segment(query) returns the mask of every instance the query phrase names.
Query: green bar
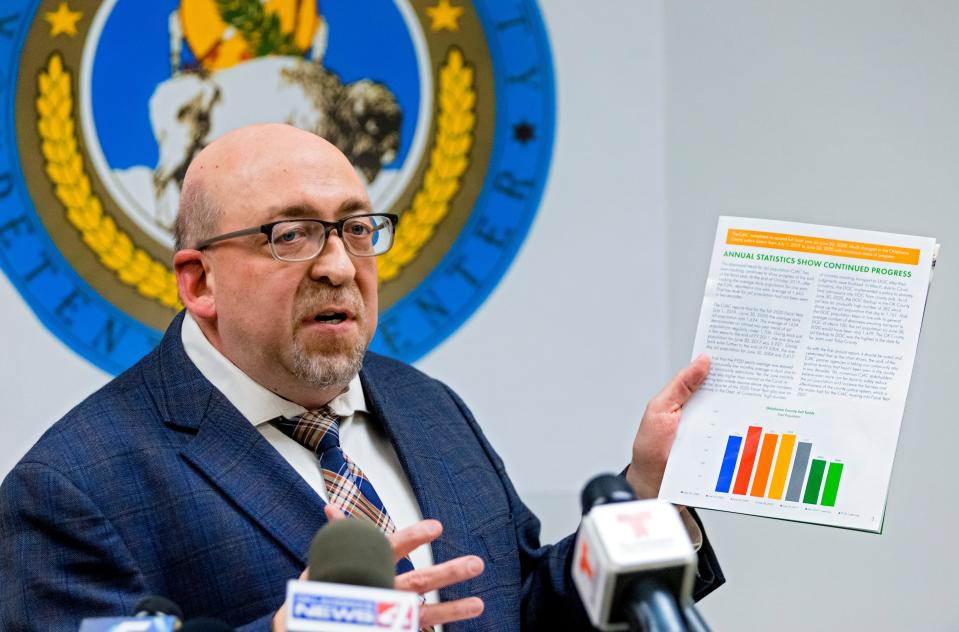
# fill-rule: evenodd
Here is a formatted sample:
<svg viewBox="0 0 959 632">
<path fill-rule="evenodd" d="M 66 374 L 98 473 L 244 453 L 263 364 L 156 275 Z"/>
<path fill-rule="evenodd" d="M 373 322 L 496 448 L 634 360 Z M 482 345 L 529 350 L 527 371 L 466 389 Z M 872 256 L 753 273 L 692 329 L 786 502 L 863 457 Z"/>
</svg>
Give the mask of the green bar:
<svg viewBox="0 0 959 632">
<path fill-rule="evenodd" d="M 825 487 L 820 505 L 832 507 L 835 506 L 838 488 L 844 465 L 842 463 L 830 462 L 826 478 Z"/>
<path fill-rule="evenodd" d="M 826 463 L 826 461 L 819 459 L 813 459 L 811 464 L 810 471 L 803 500 L 807 504 L 817 504 Z"/>
</svg>

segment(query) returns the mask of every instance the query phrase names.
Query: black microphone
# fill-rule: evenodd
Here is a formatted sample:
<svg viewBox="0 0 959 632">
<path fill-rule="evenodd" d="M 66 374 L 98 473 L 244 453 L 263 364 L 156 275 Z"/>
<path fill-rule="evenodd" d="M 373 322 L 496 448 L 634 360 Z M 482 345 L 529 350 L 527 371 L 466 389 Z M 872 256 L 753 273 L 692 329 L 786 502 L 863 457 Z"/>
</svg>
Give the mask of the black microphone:
<svg viewBox="0 0 959 632">
<path fill-rule="evenodd" d="M 133 615 L 125 617 L 106 617 L 84 618 L 81 622 L 79 632 L 109 632 L 120 629 L 141 630 L 148 630 L 152 632 L 171 632 L 182 629 L 180 625 L 184 615 L 178 605 L 169 599 L 160 596 L 152 595 L 143 598 L 135 605 Z"/>
<path fill-rule="evenodd" d="M 164 597 L 155 595 L 150 595 L 140 600 L 134 608 L 134 616 L 138 617 L 155 616 L 173 616 L 180 620 L 184 619 L 182 609 L 173 601 Z"/>
<path fill-rule="evenodd" d="M 697 561 L 696 555 L 677 511 L 671 504 L 658 499 L 637 501 L 630 485 L 620 476 L 608 474 L 596 477 L 587 484 L 581 496 L 584 518 L 577 539 L 572 571 L 573 578 L 593 625 L 604 630 L 625 629 L 653 632 L 709 632 L 703 620 L 693 609 L 691 595 Z"/>
<path fill-rule="evenodd" d="M 287 627 L 290 632 L 303 632 L 324 629 L 349 629 L 353 632 L 392 630 L 414 632 L 418 631 L 420 599 L 415 593 L 394 590 L 395 570 L 392 548 L 383 533 L 372 524 L 352 518 L 329 523 L 319 530 L 310 545 L 308 581 L 290 580 L 287 587 Z"/>
<path fill-rule="evenodd" d="M 636 500 L 633 490 L 625 480 L 618 476 L 611 474 L 603 474 L 595 477 L 588 482 L 581 493 L 581 501 L 582 515 L 586 515 L 596 506 Z"/>
</svg>

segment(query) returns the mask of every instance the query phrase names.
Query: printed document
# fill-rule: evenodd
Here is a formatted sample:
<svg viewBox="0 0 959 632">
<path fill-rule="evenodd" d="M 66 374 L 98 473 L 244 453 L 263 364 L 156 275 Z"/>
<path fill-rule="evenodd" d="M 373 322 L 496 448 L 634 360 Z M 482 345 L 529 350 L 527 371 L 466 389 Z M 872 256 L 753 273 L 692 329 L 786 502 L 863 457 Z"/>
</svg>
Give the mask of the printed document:
<svg viewBox="0 0 959 632">
<path fill-rule="evenodd" d="M 660 497 L 678 504 L 877 532 L 881 532 L 889 483 L 937 247 L 933 238 L 767 220 L 720 217 L 694 348 L 694 357 L 705 352 L 713 360 L 707 380 L 686 405 L 665 472 Z"/>
</svg>

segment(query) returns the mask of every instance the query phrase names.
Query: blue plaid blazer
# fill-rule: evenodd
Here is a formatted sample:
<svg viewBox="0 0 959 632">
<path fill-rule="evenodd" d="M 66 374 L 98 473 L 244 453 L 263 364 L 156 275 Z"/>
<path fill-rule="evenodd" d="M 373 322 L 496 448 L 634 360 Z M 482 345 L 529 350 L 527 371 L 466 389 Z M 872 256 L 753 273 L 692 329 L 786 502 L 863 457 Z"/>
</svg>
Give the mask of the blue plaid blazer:
<svg viewBox="0 0 959 632">
<path fill-rule="evenodd" d="M 148 594 L 164 595 L 178 603 L 188 617 L 215 616 L 242 630 L 270 630 L 270 619 L 283 602 L 286 580 L 297 577 L 305 566 L 310 539 L 325 522 L 322 501 L 247 420 L 204 378 L 186 356 L 179 336 L 182 314 L 175 319 L 157 349 L 79 405 L 53 426 L 10 472 L 0 487 L 0 630 L 76 631 L 81 617 L 128 615 L 138 600 Z M 407 365 L 369 353 L 360 376 L 368 402 L 390 436 L 424 515 L 442 521 L 445 534 L 431 546 L 436 564 L 469 553 L 487 561 L 483 576 L 440 591 L 444 601 L 477 594 L 487 603 L 484 614 L 475 620 L 444 626 L 449 632 L 590 629 L 570 578 L 572 536 L 552 546 L 539 546 L 539 522 L 519 499 L 500 461 L 462 401 L 444 385 Z M 701 550 L 699 597 L 724 581 L 708 543 Z"/>
</svg>

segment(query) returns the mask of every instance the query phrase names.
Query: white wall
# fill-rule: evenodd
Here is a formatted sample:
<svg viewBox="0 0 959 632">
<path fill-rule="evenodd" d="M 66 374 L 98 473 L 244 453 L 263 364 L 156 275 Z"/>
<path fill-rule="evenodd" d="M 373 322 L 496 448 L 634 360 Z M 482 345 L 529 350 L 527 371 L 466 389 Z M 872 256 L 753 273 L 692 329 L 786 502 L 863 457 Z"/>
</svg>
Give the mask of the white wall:
<svg viewBox="0 0 959 632">
<path fill-rule="evenodd" d="M 959 2 L 845 0 L 724 2 L 675 0 L 665 3 L 667 102 L 667 195 L 670 265 L 671 356 L 674 364 L 689 357 L 718 214 L 727 213 L 934 236 L 944 245 L 929 300 L 889 495 L 884 534 L 875 535 L 706 511 L 706 522 L 730 583 L 703 603 L 704 613 L 717 630 L 959 630 L 959 601 L 956 597 L 954 527 L 959 524 L 954 453 L 959 441 L 953 379 L 957 338 L 953 315 L 959 307 L 959 288 L 951 260 L 959 242 L 959 35 Z"/>
<path fill-rule="evenodd" d="M 600 14 L 573 0 L 540 2 L 553 48 L 558 104 L 556 143 L 549 183 L 529 237 L 501 284 L 465 327 L 417 365 L 452 385 L 470 406 L 502 458 L 524 500 L 542 519 L 544 541 L 551 542 L 574 531 L 579 521 L 579 491 L 597 473 L 621 470 L 629 462 L 631 444 L 647 400 L 669 376 L 665 266 L 664 161 L 662 9 L 658 4 L 621 1 L 603 3 L 608 10 Z M 630 226 L 630 238 L 610 239 Z"/>
<path fill-rule="evenodd" d="M 0 480 L 8 472 L 48 427 L 88 395 L 108 381 L 109 376 L 76 354 L 48 331 L 36 317 L 4 274 L 0 272 L 0 342 L 3 358 L 0 362 L 0 390 L 4 395 L 0 420 Z"/>
</svg>

